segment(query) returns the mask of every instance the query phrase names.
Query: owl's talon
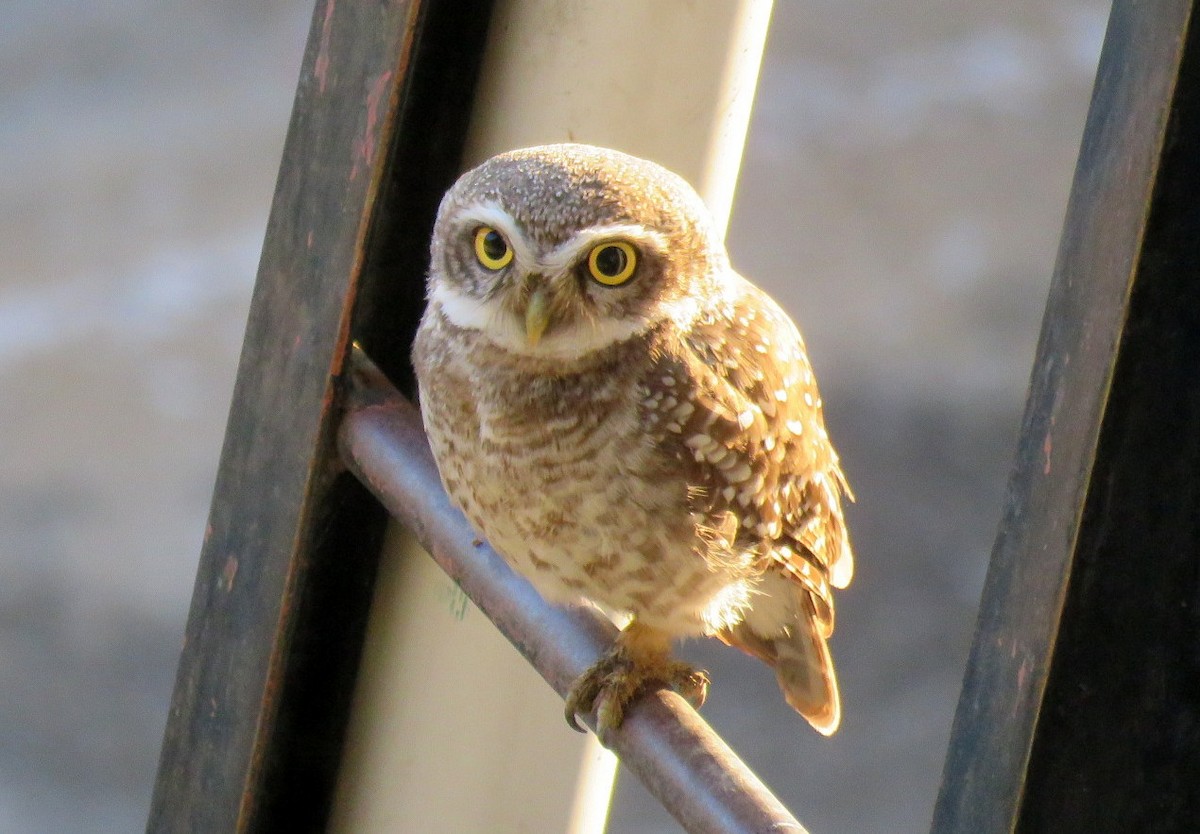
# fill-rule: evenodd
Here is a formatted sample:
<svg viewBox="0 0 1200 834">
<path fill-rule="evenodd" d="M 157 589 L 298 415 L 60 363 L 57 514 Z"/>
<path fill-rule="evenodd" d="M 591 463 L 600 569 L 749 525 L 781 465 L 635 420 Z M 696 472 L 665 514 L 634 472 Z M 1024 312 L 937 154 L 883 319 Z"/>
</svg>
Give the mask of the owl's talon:
<svg viewBox="0 0 1200 834">
<path fill-rule="evenodd" d="M 627 708 L 643 691 L 657 685 L 669 686 L 678 692 L 697 709 L 704 703 L 710 678 L 707 673 L 668 656 L 634 657 L 620 644 L 581 675 L 574 683 L 566 698 L 565 714 L 568 725 L 580 732 L 585 732 L 577 717 L 595 714 L 597 734 L 603 739 L 609 730 L 618 728 L 622 723 Z"/>
<path fill-rule="evenodd" d="M 700 709 L 705 703 L 710 682 L 710 677 L 705 670 L 696 669 L 680 662 L 678 674 L 672 687 L 689 702 L 694 709 Z"/>
<path fill-rule="evenodd" d="M 601 660 L 582 675 L 574 682 L 567 696 L 564 710 L 567 723 L 573 729 L 581 733 L 587 732 L 587 728 L 579 723 L 578 718 L 585 715 L 590 715 L 601 692 L 601 676 L 597 673 L 598 667 L 605 662 Z"/>
<path fill-rule="evenodd" d="M 566 720 L 569 727 L 579 733 L 587 733 L 587 727 L 582 725 L 578 722 L 578 715 L 569 705 L 565 711 Z"/>
</svg>

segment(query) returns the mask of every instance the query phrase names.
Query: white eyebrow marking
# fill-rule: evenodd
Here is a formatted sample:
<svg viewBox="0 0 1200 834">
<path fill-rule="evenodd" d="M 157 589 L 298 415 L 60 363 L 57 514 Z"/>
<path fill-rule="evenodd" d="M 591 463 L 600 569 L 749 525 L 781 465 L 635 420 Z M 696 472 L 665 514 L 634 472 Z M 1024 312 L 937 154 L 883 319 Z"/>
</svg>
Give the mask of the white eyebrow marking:
<svg viewBox="0 0 1200 834">
<path fill-rule="evenodd" d="M 581 230 L 560 244 L 541 254 L 535 252 L 512 216 L 495 201 L 486 200 L 467 205 L 459 212 L 465 223 L 490 226 L 501 232 L 512 247 L 518 268 L 525 273 L 538 273 L 555 276 L 569 269 L 596 244 L 608 240 L 627 240 L 643 250 L 665 255 L 669 247 L 665 235 L 638 224 L 626 223 L 600 225 Z"/>
<path fill-rule="evenodd" d="M 481 226 L 489 226 L 494 228 L 504 236 L 514 253 L 514 259 L 522 270 L 528 272 L 530 264 L 536 264 L 537 259 L 516 222 L 499 204 L 492 201 L 481 201 L 466 206 L 461 212 L 464 227 L 470 225 L 471 229 Z"/>
<path fill-rule="evenodd" d="M 550 274 L 555 274 L 571 267 L 587 252 L 591 250 L 596 244 L 611 240 L 624 240 L 637 245 L 640 250 L 663 254 L 667 251 L 667 241 L 664 235 L 656 231 L 650 230 L 638 224 L 609 224 L 583 229 L 545 254 L 540 261 L 542 265 Z"/>
</svg>

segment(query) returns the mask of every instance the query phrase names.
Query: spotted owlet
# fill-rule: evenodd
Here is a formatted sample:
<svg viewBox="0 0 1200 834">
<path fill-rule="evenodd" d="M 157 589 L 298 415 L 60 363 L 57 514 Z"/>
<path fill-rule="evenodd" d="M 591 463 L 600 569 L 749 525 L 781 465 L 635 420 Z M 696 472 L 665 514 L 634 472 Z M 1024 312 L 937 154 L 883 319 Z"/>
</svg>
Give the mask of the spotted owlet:
<svg viewBox="0 0 1200 834">
<path fill-rule="evenodd" d="M 681 178 L 653 163 L 610 150 L 562 143 L 502 153 L 463 175 L 441 202 L 432 239 L 427 306 L 413 349 L 423 417 L 445 488 L 478 531 L 552 603 L 590 601 L 627 622 L 611 652 L 574 683 L 567 702 L 568 722 L 595 709 L 601 730 L 620 724 L 627 703 L 648 684 L 669 684 L 699 705 L 707 689 L 708 675 L 670 657 L 672 638 L 712 635 L 772 665 L 787 701 L 824 735 L 834 733 L 840 721 L 840 698 L 827 641 L 834 627 L 832 590 L 850 583 L 853 560 L 840 504 L 849 491 L 823 424 L 821 402 L 798 328 L 771 298 L 731 269 L 724 246 L 700 198 Z"/>
</svg>

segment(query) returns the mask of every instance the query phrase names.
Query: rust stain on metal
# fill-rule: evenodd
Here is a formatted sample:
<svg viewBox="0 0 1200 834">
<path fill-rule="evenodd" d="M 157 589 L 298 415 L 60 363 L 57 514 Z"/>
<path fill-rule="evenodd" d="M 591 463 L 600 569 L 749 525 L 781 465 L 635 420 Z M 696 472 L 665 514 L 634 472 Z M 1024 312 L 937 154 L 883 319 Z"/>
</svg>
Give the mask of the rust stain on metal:
<svg viewBox="0 0 1200 834">
<path fill-rule="evenodd" d="M 367 106 L 366 123 L 362 136 L 354 141 L 354 163 L 350 175 L 350 181 L 356 180 L 361 168 L 369 169 L 373 163 L 377 147 L 380 105 L 388 88 L 388 83 L 394 73 L 389 69 L 377 77 L 367 97 Z"/>
<path fill-rule="evenodd" d="M 319 92 L 323 94 L 326 88 L 328 70 L 330 65 L 329 48 L 333 15 L 337 0 L 328 0 L 325 10 L 319 46 L 318 55 L 314 63 L 314 74 L 318 81 Z"/>
<path fill-rule="evenodd" d="M 227 559 L 221 574 L 220 587 L 227 593 L 232 590 L 239 567 L 239 561 L 236 556 L 230 555 Z"/>
</svg>

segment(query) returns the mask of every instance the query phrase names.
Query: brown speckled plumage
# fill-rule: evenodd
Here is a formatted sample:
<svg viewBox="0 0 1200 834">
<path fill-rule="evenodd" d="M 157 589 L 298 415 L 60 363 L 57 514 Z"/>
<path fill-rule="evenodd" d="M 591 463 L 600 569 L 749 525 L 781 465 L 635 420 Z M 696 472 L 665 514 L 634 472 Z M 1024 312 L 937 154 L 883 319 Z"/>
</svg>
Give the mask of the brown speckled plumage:
<svg viewBox="0 0 1200 834">
<path fill-rule="evenodd" d="M 414 352 L 425 422 L 447 491 L 491 544 L 549 600 L 565 604 L 585 599 L 633 619 L 608 665 L 582 679 L 571 709 L 610 705 L 609 723 L 617 723 L 629 691 L 652 679 L 697 688 L 697 676 L 665 656 L 670 638 L 709 633 L 773 665 L 788 701 L 824 734 L 834 732 L 840 718 L 839 696 L 826 642 L 834 623 L 832 589 L 850 582 L 853 559 L 841 513 L 846 484 L 823 424 L 821 402 L 799 333 L 789 318 L 766 294 L 733 272 L 699 198 L 682 180 L 650 162 L 594 147 L 558 144 L 500 155 L 464 175 L 443 200 L 433 238 L 428 304 Z M 590 279 L 582 265 L 591 249 L 617 239 L 636 248 L 637 269 L 627 283 L 611 287 Z M 485 269 L 471 243 L 480 228 L 498 230 L 515 254 L 504 269 Z M 545 305 L 544 330 L 529 331 L 530 305 Z"/>
</svg>

